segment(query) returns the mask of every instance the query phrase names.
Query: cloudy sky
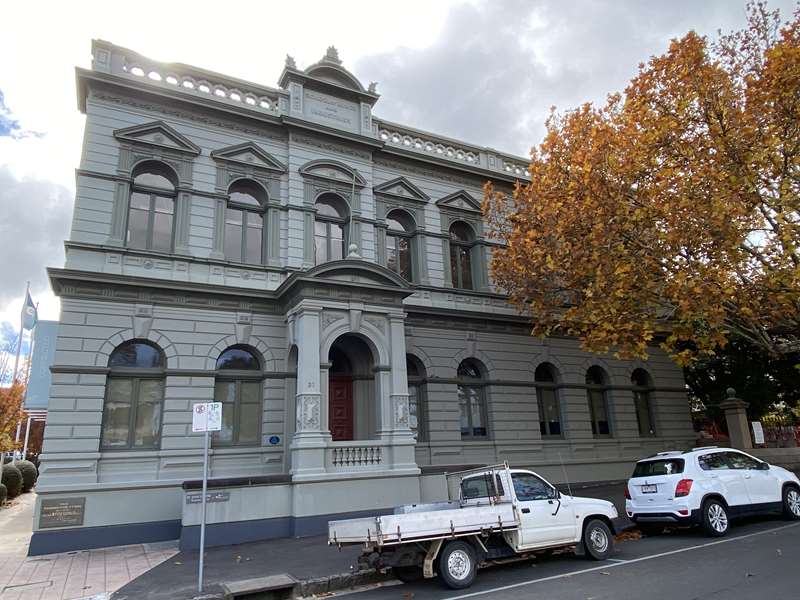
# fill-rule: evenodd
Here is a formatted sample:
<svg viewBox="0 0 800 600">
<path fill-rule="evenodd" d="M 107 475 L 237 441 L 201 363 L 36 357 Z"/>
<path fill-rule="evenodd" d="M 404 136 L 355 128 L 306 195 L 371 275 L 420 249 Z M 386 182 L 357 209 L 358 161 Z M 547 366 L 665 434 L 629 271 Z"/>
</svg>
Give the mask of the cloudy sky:
<svg viewBox="0 0 800 600">
<path fill-rule="evenodd" d="M 378 116 L 468 141 L 524 155 L 540 141 L 550 105 L 564 110 L 586 101 L 602 102 L 609 92 L 623 89 L 640 62 L 665 50 L 670 40 L 693 29 L 706 36 L 740 27 L 744 21 L 744 0 L 667 1 L 503 0 L 373 2 L 340 0 L 333 2 L 181 2 L 36 2 L 12 0 L 3 3 L 2 16 L 6 24 L 0 37 L 0 206 L 0 334 L 11 329 L 2 322 L 17 324 L 27 279 L 43 319 L 58 319 L 58 301 L 50 292 L 44 267 L 63 265 L 63 240 L 68 233 L 84 120 L 76 107 L 74 66 L 89 67 L 91 38 L 101 38 L 159 60 L 188 63 L 255 82 L 275 85 L 287 52 L 303 67 L 317 61 L 330 43 L 337 47 L 345 65 L 364 82 L 378 81 L 382 97 L 375 109 Z M 788 16 L 795 4 L 790 0 L 769 2 Z"/>
</svg>

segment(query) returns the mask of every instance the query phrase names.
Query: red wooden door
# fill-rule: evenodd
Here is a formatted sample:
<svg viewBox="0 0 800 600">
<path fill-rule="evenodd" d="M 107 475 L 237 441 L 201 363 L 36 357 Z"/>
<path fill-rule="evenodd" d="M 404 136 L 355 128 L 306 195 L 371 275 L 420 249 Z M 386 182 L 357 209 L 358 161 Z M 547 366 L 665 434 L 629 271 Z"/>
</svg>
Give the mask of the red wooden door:
<svg viewBox="0 0 800 600">
<path fill-rule="evenodd" d="M 352 379 L 348 377 L 335 377 L 331 376 L 329 382 L 329 417 L 330 429 L 333 441 L 348 441 L 353 439 L 353 404 Z"/>
</svg>

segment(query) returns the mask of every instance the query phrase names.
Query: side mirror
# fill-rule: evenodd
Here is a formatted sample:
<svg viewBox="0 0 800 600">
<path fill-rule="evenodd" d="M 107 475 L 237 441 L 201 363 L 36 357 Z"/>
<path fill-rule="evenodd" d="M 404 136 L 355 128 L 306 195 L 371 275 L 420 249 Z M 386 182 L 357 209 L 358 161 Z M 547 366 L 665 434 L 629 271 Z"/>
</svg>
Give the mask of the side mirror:
<svg viewBox="0 0 800 600">
<path fill-rule="evenodd" d="M 758 467 L 758 470 L 768 470 L 770 469 L 770 465 L 766 462 L 761 462 Z"/>
</svg>

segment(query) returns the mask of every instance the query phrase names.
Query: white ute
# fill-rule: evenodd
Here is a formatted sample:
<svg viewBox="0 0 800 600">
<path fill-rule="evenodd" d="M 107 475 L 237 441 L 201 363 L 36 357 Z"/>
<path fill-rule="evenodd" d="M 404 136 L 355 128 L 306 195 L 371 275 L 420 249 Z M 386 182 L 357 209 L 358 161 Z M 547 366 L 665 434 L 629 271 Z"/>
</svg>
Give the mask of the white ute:
<svg viewBox="0 0 800 600">
<path fill-rule="evenodd" d="M 458 589 L 469 587 L 474 580 L 478 568 L 491 563 L 533 554 L 540 551 L 575 545 L 577 553 L 594 560 L 605 560 L 613 551 L 613 536 L 619 522 L 617 510 L 611 502 L 562 494 L 552 485 L 533 472 L 508 468 L 507 464 L 447 474 L 449 501 L 398 507 L 389 515 L 329 522 L 329 544 L 338 546 L 364 544 L 364 552 L 359 560 L 365 566 L 380 569 L 391 568 L 398 579 L 408 581 L 439 576 L 448 587 Z"/>
</svg>

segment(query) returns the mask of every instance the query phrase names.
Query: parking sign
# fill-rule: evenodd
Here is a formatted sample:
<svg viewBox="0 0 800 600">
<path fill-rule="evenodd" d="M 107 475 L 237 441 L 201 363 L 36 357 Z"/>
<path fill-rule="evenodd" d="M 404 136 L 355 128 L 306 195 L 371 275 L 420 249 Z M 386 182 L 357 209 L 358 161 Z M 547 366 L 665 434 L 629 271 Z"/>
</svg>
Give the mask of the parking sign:
<svg viewBox="0 0 800 600">
<path fill-rule="evenodd" d="M 199 403 L 194 405 L 193 409 L 192 432 L 220 431 L 222 422 L 222 402 L 211 402 L 209 403 Z"/>
</svg>

